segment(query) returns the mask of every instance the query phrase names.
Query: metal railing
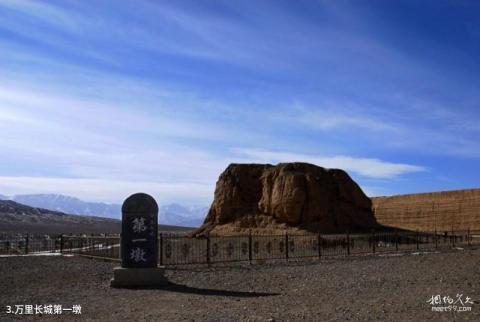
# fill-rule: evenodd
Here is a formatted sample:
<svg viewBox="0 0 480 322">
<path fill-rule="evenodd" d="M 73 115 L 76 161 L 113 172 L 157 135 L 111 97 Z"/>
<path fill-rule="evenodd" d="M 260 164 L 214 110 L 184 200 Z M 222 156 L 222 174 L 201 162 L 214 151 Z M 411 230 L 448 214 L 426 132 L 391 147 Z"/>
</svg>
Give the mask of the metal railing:
<svg viewBox="0 0 480 322">
<path fill-rule="evenodd" d="M 368 233 L 320 234 L 245 235 L 225 236 L 211 236 L 196 238 L 174 234 L 159 233 L 159 265 L 170 266 L 192 264 L 210 264 L 226 262 L 257 262 L 269 260 L 297 260 L 309 258 L 317 259 L 344 256 L 356 256 L 387 253 L 395 253 L 440 250 L 458 247 L 480 246 L 480 231 L 428 232 L 389 230 L 391 231 L 372 231 Z M 82 235 L 78 236 L 66 235 L 0 235 L 0 254 L 21 254 L 51 252 L 58 252 L 66 254 L 77 254 L 119 260 L 120 256 L 120 235 Z"/>
<path fill-rule="evenodd" d="M 34 253 L 59 252 L 61 247 L 61 235 L 35 234 L 18 234 L 0 233 L 0 255 L 14 255 Z"/>
<path fill-rule="evenodd" d="M 387 231 L 372 231 L 371 233 L 343 234 L 300 234 L 260 235 L 210 236 L 199 238 L 170 234 L 159 234 L 159 265 L 172 266 L 190 264 L 210 264 L 226 262 L 255 262 L 269 260 L 295 260 L 307 258 L 325 258 L 343 256 L 354 256 L 385 253 L 395 253 L 438 250 L 459 247 L 480 246 L 480 231 L 460 231 L 444 233 L 433 232 Z M 89 237 L 63 236 L 64 252 L 68 252 L 101 257 L 118 259 L 120 255 L 120 237 Z"/>
</svg>

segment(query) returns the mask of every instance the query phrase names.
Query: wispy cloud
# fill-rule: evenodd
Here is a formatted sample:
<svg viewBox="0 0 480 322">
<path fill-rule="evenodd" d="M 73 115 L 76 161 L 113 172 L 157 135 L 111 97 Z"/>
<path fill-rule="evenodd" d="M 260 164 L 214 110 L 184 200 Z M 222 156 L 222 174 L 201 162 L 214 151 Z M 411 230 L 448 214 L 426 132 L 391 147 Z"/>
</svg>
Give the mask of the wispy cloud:
<svg viewBox="0 0 480 322">
<path fill-rule="evenodd" d="M 221 128 L 200 120 L 193 120 L 170 113 L 170 108 L 163 111 L 149 112 L 147 106 L 140 104 L 138 110 L 131 110 L 126 106 L 103 100 L 99 101 L 63 95 L 54 92 L 47 93 L 37 90 L 23 90 L 3 87 L 0 91 L 0 128 L 2 132 L 0 147 L 6 156 L 1 162 L 11 163 L 10 173 L 27 173 L 46 181 L 41 185 L 30 176 L 12 176 L 5 182 L 3 193 L 18 193 L 19 187 L 28 188 L 27 182 L 31 183 L 29 191 L 47 190 L 56 186 L 52 182 L 58 182 L 55 192 L 61 192 L 69 183 L 84 196 L 95 200 L 99 196 L 106 196 L 102 191 L 108 183 L 116 186 L 108 196 L 110 200 L 118 201 L 119 195 L 129 194 L 131 189 L 144 185 L 156 191 L 163 191 L 168 187 L 172 187 L 171 192 L 162 196 L 161 200 L 176 198 L 183 200 L 205 198 L 205 191 L 199 195 L 199 188 L 191 189 L 187 187 L 202 187 L 210 192 L 217 177 L 227 162 L 224 155 L 210 152 L 182 140 L 203 140 L 224 141 L 227 137 Z M 83 184 L 94 183 L 100 181 L 84 191 L 77 182 Z M 18 187 L 14 183 L 16 179 L 23 184 Z M 114 197 L 113 192 L 123 192 Z"/>
<path fill-rule="evenodd" d="M 131 194 L 137 192 L 143 192 L 148 193 L 155 197 L 160 203 L 167 203 L 175 201 L 180 202 L 205 204 L 209 202 L 213 193 L 211 185 L 195 183 L 182 183 L 168 182 L 168 183 L 144 181 L 128 181 L 99 179 L 40 177 L 16 177 L 2 176 L 0 179 L 0 190 L 4 193 L 8 195 L 22 194 L 26 192 L 31 193 L 46 193 L 59 192 L 69 195 L 76 196 L 85 200 L 120 203 Z"/>
<path fill-rule="evenodd" d="M 56 26 L 58 27 L 70 29 L 78 29 L 73 27 L 75 26 L 74 19 L 74 15 L 68 14 L 63 10 L 59 8 L 44 2 L 25 0 L 3 0 L 0 5 L 2 7 L 34 18 Z"/>
<path fill-rule="evenodd" d="M 428 170 L 425 167 L 414 165 L 399 163 L 393 163 L 371 158 L 357 158 L 349 156 L 324 156 L 299 154 L 287 152 L 281 152 L 256 149 L 234 148 L 233 152 L 243 155 L 254 162 L 272 163 L 281 162 L 306 162 L 311 163 L 328 168 L 338 168 L 353 172 L 364 177 L 375 178 L 390 178 L 404 174 L 424 171 Z"/>
<path fill-rule="evenodd" d="M 270 162 L 305 161 L 328 167 L 342 168 L 359 177 L 374 191 L 393 192 L 412 187 L 399 181 L 413 177 L 442 174 L 465 184 L 480 179 L 474 170 L 480 156 L 479 123 L 478 69 L 474 61 L 462 66 L 465 55 L 443 42 L 437 43 L 421 30 L 412 37 L 402 34 L 410 25 L 399 25 L 383 16 L 390 11 L 375 5 L 359 6 L 352 2 L 269 2 L 214 3 L 137 1 L 97 2 L 0 0 L 0 147 L 0 175 L 8 179 L 9 189 L 28 194 L 43 187 L 92 199 L 98 196 L 117 201 L 140 183 L 160 193 L 186 199 L 211 192 L 217 177 L 229 162 Z M 465 37 L 458 37 L 465 47 L 475 51 Z M 458 22 L 446 25 L 460 31 Z M 425 179 L 416 186 L 427 186 Z M 414 37 L 423 47 L 411 42 Z"/>
<path fill-rule="evenodd" d="M 412 151 L 424 155 L 440 155 L 452 157 L 473 158 L 480 158 L 480 142 L 476 138 L 480 129 L 477 125 L 478 112 L 474 110 L 458 113 L 447 104 L 431 100 L 427 102 L 413 97 L 407 98 L 398 98 L 393 95 L 386 104 L 389 108 L 383 108 L 377 104 L 363 105 L 355 104 L 341 99 L 321 101 L 315 105 L 303 104 L 296 102 L 286 109 L 275 118 L 286 126 L 299 126 L 320 133 L 325 137 L 332 137 L 336 133 L 345 137 L 354 137 L 356 142 L 361 142 L 360 146 L 367 146 L 390 150 Z"/>
<path fill-rule="evenodd" d="M 311 128 L 325 131 L 340 130 L 338 131 L 351 130 L 358 130 L 358 129 L 376 132 L 398 132 L 399 130 L 395 125 L 379 117 L 371 112 L 367 113 L 368 109 L 364 107 L 362 108 L 355 105 L 338 101 L 333 102 L 329 102 L 319 103 L 315 106 L 307 106 L 296 103 L 293 107 L 289 109 L 288 114 L 281 117 L 284 121 L 300 123 Z"/>
</svg>

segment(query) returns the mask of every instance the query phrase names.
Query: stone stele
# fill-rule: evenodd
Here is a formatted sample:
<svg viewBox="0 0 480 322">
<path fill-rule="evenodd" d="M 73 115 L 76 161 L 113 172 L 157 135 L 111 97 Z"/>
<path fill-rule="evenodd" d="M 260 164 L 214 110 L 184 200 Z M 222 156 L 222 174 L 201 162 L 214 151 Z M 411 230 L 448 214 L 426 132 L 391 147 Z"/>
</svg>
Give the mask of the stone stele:
<svg viewBox="0 0 480 322">
<path fill-rule="evenodd" d="M 162 286 L 168 284 L 168 282 L 164 275 L 164 267 L 158 267 L 158 205 L 152 197 L 144 193 L 137 193 L 126 199 L 122 207 L 122 224 L 121 247 L 121 267 L 114 268 L 114 276 L 111 282 L 111 287 L 149 287 Z"/>
</svg>

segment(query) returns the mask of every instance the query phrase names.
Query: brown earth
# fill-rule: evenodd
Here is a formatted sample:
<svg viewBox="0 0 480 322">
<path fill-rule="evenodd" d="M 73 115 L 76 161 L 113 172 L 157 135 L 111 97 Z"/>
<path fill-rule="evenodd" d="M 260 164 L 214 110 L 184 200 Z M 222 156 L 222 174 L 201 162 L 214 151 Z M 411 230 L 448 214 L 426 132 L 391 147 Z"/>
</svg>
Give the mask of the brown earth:
<svg viewBox="0 0 480 322">
<path fill-rule="evenodd" d="M 375 217 L 379 224 L 389 226 L 411 230 L 429 231 L 474 230 L 480 230 L 480 189 L 450 191 L 414 194 L 400 195 L 388 197 L 377 197 L 371 198 L 373 205 L 373 210 Z"/>
<path fill-rule="evenodd" d="M 480 268 L 478 264 L 480 253 L 478 249 L 433 254 L 354 258 L 294 263 L 283 262 L 260 265 L 251 265 L 186 267 L 181 269 L 166 269 L 166 275 L 173 284 L 163 289 L 111 289 L 109 283 L 113 268 L 117 264 L 76 257 L 26 257 L 0 258 L 0 321 L 22 320 L 65 321 L 294 321 L 480 321 Z M 82 314 L 74 317 L 69 311 L 57 316 L 15 316 L 6 314 L 6 306 L 23 305 L 36 305 L 59 304 L 66 308 L 81 304 Z M 470 312 L 433 312 L 428 300 L 434 295 L 448 296 L 454 299 L 460 293 L 464 302 L 469 296 L 473 302 Z"/>
<path fill-rule="evenodd" d="M 241 232 L 253 230 L 254 233 L 267 233 L 282 230 L 303 230 L 326 233 L 343 232 L 348 229 L 353 231 L 376 227 L 376 223 L 371 210 L 371 201 L 345 171 L 337 169 L 327 169 L 306 163 L 282 163 L 275 166 L 267 164 L 231 164 L 220 176 L 217 182 L 213 202 L 203 225 L 196 231 L 197 235 L 208 233 L 220 234 Z"/>
</svg>

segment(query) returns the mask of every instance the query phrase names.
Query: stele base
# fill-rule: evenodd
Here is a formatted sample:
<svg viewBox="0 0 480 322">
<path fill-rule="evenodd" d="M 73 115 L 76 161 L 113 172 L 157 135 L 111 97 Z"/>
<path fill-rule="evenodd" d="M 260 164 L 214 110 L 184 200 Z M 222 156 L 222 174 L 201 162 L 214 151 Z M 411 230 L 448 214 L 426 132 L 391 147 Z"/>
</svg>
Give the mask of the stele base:
<svg viewBox="0 0 480 322">
<path fill-rule="evenodd" d="M 168 281 L 164 275 L 165 270 L 163 266 L 159 267 L 149 268 L 133 268 L 115 267 L 113 273 L 114 271 L 114 276 L 111 280 L 110 287 L 153 287 L 164 286 L 168 285 Z"/>
</svg>

